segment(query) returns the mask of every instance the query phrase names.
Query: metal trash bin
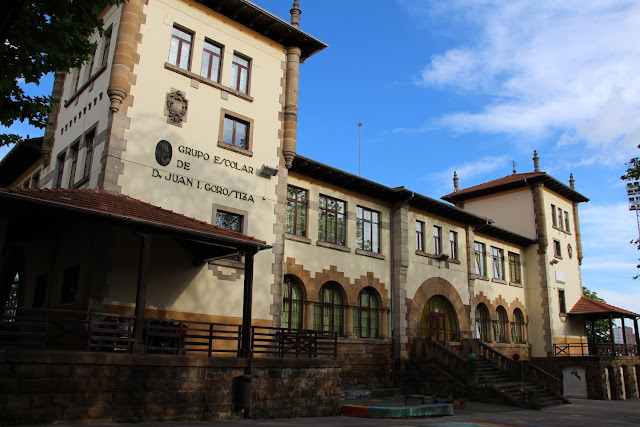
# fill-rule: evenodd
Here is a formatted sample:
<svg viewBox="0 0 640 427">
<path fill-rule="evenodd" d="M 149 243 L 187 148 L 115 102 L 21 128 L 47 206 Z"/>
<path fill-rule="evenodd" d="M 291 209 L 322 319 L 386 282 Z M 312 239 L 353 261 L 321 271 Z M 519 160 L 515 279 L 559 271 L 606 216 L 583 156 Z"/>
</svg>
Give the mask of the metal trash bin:
<svg viewBox="0 0 640 427">
<path fill-rule="evenodd" d="M 245 418 L 248 418 L 250 409 L 251 401 L 252 379 L 252 375 L 245 374 L 233 378 L 232 385 L 232 408 L 235 413 L 244 410 Z"/>
</svg>

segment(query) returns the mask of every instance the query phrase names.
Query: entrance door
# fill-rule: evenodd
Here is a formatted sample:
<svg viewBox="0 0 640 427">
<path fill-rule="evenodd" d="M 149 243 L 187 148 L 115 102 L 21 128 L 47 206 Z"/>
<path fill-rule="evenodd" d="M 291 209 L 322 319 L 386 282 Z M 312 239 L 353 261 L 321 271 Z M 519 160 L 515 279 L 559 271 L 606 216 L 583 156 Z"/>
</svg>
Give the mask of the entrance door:
<svg viewBox="0 0 640 427">
<path fill-rule="evenodd" d="M 431 312 L 429 315 L 430 323 L 429 321 L 430 327 L 431 337 L 435 340 L 443 344 L 444 344 L 446 340 L 445 319 L 445 314 L 443 313 Z"/>
</svg>

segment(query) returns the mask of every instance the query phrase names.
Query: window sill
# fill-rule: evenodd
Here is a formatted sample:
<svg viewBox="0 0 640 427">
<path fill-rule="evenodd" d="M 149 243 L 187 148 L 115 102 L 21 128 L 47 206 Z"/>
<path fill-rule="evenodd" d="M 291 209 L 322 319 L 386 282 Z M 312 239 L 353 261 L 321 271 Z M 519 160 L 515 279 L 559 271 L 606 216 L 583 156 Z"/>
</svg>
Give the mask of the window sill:
<svg viewBox="0 0 640 427">
<path fill-rule="evenodd" d="M 254 156 L 253 155 L 253 152 L 247 149 L 242 148 L 222 141 L 218 141 L 218 147 L 232 151 L 236 152 L 236 153 L 250 157 Z"/>
<path fill-rule="evenodd" d="M 569 231 L 567 231 L 555 225 L 552 225 L 552 228 L 565 234 L 570 235 L 571 235 L 571 232 Z"/>
<path fill-rule="evenodd" d="M 289 233 L 285 233 L 285 239 L 294 241 L 307 244 L 311 244 L 311 239 L 307 238 L 303 236 L 299 236 L 294 234 Z"/>
<path fill-rule="evenodd" d="M 523 284 L 515 282 L 509 282 L 509 285 L 512 286 L 516 287 L 523 288 Z"/>
<path fill-rule="evenodd" d="M 476 274 L 474 275 L 474 279 L 476 279 L 485 281 L 489 281 L 489 278 L 486 276 L 484 276 Z"/>
<path fill-rule="evenodd" d="M 107 68 L 107 64 L 104 64 L 78 89 L 76 91 L 64 104 L 64 107 L 67 108 L 84 90 L 104 72 Z"/>
<path fill-rule="evenodd" d="M 381 254 L 375 252 L 359 249 L 355 249 L 355 253 L 359 255 L 361 255 L 378 259 L 385 260 L 385 256 Z"/>
<path fill-rule="evenodd" d="M 219 259 L 221 260 L 218 260 L 210 261 L 211 264 L 226 267 L 240 269 L 244 270 L 245 266 L 244 262 L 232 260 Z"/>
<path fill-rule="evenodd" d="M 81 187 L 89 181 L 89 176 L 83 178 L 77 182 L 71 187 L 74 189 L 76 189 Z"/>
<path fill-rule="evenodd" d="M 507 283 L 507 281 L 501 279 L 493 278 L 492 277 L 491 281 L 497 283 L 503 284 L 506 285 Z"/>
<path fill-rule="evenodd" d="M 318 246 L 341 251 L 346 252 L 351 252 L 351 249 L 345 246 L 328 242 L 322 241 L 317 241 L 316 244 Z"/>
<path fill-rule="evenodd" d="M 554 258 L 557 259 L 562 260 L 563 258 L 563 257 L 559 255 L 555 255 L 554 253 Z"/>
<path fill-rule="evenodd" d="M 164 63 L 165 70 L 166 69 L 188 77 L 206 85 L 213 87 L 237 97 L 248 101 L 253 102 L 254 98 L 248 95 L 225 86 L 217 82 L 210 80 L 188 70 L 183 69 L 167 62 Z"/>
</svg>

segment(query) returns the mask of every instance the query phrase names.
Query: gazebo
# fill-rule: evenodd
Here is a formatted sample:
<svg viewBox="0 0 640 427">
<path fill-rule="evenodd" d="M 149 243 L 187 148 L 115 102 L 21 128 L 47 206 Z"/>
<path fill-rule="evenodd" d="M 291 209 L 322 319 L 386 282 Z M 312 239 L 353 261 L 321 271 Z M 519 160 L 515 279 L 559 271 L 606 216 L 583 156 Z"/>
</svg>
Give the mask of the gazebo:
<svg viewBox="0 0 640 427">
<path fill-rule="evenodd" d="M 640 347 L 640 340 L 638 326 L 638 322 L 639 314 L 582 296 L 569 312 L 568 316 L 582 316 L 587 321 L 591 322 L 591 328 L 592 332 L 591 341 L 588 345 L 588 354 L 602 356 L 639 355 L 638 350 Z M 596 343 L 594 322 L 600 320 L 605 319 L 609 320 L 610 343 Z M 634 324 L 635 332 L 635 343 L 628 343 L 625 331 L 625 319 L 632 319 Z M 614 339 L 613 324 L 614 319 L 621 319 L 623 343 L 615 343 Z"/>
</svg>

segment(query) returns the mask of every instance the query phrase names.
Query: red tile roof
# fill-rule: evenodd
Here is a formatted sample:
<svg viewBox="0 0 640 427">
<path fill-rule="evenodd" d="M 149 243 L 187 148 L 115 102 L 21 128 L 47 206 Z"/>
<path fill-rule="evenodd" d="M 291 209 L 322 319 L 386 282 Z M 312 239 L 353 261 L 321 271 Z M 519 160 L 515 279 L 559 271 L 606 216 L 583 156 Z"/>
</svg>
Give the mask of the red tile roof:
<svg viewBox="0 0 640 427">
<path fill-rule="evenodd" d="M 544 172 L 531 172 L 527 173 L 513 174 L 494 180 L 450 193 L 442 197 L 443 200 L 454 203 L 459 200 L 465 200 L 505 191 L 512 189 L 524 187 L 537 182 L 542 182 L 544 185 L 558 194 L 575 202 L 587 202 L 589 199 L 568 186 L 557 180 Z"/>
<path fill-rule="evenodd" d="M 177 232 L 182 232 L 203 234 L 210 238 L 232 239 L 255 246 L 267 246 L 266 242 L 241 233 L 216 226 L 124 195 L 108 193 L 102 190 L 74 189 L 34 189 L 10 187 L 11 188 L 0 188 L 0 199 L 24 200 L 43 203 L 52 206 L 109 216 L 125 220 L 142 221 L 151 225 L 156 225 L 164 228 L 168 227 Z"/>
<path fill-rule="evenodd" d="M 579 315 L 592 314 L 604 314 L 625 315 L 625 317 L 631 316 L 636 317 L 640 317 L 640 314 L 635 313 L 586 297 L 582 296 L 576 303 L 573 308 L 569 312 L 569 314 Z"/>
</svg>

